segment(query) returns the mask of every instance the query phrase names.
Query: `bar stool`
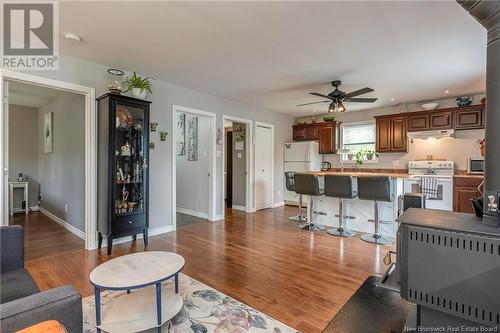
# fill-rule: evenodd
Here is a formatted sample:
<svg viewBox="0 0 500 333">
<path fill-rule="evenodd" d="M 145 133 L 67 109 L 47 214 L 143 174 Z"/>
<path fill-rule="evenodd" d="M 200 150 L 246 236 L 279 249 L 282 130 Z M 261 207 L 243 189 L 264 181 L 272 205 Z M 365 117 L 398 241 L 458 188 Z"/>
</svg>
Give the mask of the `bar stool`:
<svg viewBox="0 0 500 333">
<path fill-rule="evenodd" d="M 289 220 L 300 222 L 306 222 L 307 220 L 306 216 L 304 215 L 303 214 L 302 195 L 300 193 L 298 197 L 299 202 L 298 207 L 298 215 L 293 216 L 289 217 Z M 295 192 L 295 172 L 285 172 L 285 179 L 286 189 L 289 191 Z"/>
<path fill-rule="evenodd" d="M 343 209 L 344 199 L 354 199 L 357 195 L 356 191 L 357 185 L 357 179 L 351 176 L 337 175 L 326 175 L 325 178 L 325 189 L 324 187 L 325 196 L 339 199 L 339 227 L 337 228 L 328 229 L 327 233 L 334 236 L 343 237 L 351 237 L 357 234 L 353 231 L 348 229 L 345 226 L 344 214 Z"/>
<path fill-rule="evenodd" d="M 361 236 L 361 239 L 367 242 L 376 244 L 385 245 L 393 243 L 393 239 L 381 235 L 380 232 L 379 207 L 378 206 L 379 202 L 391 202 L 393 199 L 390 177 L 382 176 L 367 176 L 363 177 L 358 177 L 358 198 L 362 200 L 369 200 L 374 201 L 374 219 L 375 227 L 374 234 L 365 234 Z"/>
<path fill-rule="evenodd" d="M 320 224 L 314 223 L 315 216 L 314 205 L 314 198 L 323 194 L 321 190 L 320 190 L 318 178 L 316 175 L 308 174 L 295 174 L 295 192 L 300 195 L 308 195 L 310 198 L 308 207 L 307 222 L 300 225 L 300 228 L 304 230 L 321 231 L 326 228 Z"/>
</svg>

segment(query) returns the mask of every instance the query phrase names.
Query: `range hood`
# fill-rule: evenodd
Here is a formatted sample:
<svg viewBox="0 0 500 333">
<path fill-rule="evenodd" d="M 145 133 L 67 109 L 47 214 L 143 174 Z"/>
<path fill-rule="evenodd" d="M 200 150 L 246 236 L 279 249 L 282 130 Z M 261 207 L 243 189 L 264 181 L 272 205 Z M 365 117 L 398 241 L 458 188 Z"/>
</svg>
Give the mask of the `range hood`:
<svg viewBox="0 0 500 333">
<path fill-rule="evenodd" d="M 426 131 L 408 132 L 408 139 L 412 140 L 419 139 L 429 139 L 433 138 L 436 139 L 443 138 L 454 137 L 454 130 L 452 129 L 449 129 L 445 130 L 430 130 Z"/>
</svg>

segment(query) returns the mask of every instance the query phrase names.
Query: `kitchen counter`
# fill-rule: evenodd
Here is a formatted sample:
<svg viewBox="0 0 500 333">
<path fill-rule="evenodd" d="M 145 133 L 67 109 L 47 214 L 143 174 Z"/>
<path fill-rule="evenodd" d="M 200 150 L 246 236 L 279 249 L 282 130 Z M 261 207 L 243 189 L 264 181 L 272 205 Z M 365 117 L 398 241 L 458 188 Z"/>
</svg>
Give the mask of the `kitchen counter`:
<svg viewBox="0 0 500 333">
<path fill-rule="evenodd" d="M 356 177 L 369 176 L 385 176 L 393 178 L 408 178 L 409 174 L 406 172 L 397 172 L 375 171 L 321 171 L 310 171 L 306 172 L 299 172 L 297 173 L 312 174 L 319 176 L 332 175 L 348 175 Z"/>
<path fill-rule="evenodd" d="M 454 177 L 457 178 L 471 178 L 480 179 L 484 179 L 484 174 L 470 174 L 464 173 L 466 174 L 455 174 Z"/>
</svg>

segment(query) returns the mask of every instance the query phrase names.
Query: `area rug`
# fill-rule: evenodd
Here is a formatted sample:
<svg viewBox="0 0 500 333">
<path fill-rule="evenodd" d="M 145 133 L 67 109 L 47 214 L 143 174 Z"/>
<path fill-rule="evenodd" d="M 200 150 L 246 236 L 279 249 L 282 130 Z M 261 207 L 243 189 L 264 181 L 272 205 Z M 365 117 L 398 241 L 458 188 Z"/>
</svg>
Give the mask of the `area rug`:
<svg viewBox="0 0 500 333">
<path fill-rule="evenodd" d="M 183 299 L 183 306 L 181 310 L 173 319 L 162 326 L 162 333 L 262 333 L 266 332 L 273 333 L 298 333 L 297 331 L 282 323 L 206 285 L 181 273 L 179 277 L 179 291 Z M 95 327 L 95 308 L 94 295 L 83 299 L 83 307 L 84 333 L 93 333 L 97 331 Z M 101 303 L 104 307 L 111 299 L 124 295 L 126 291 L 103 291 L 101 295 Z M 174 288 L 173 281 L 169 281 L 163 284 L 163 288 Z M 155 328 L 146 332 L 156 332 Z M 155 306 L 154 299 L 151 306 Z"/>
</svg>

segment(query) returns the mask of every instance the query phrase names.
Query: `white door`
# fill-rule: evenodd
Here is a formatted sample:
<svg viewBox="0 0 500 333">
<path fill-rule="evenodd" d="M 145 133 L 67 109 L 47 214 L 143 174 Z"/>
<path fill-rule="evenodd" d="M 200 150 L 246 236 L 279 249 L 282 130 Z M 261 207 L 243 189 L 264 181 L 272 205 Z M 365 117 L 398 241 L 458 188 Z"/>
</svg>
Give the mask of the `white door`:
<svg viewBox="0 0 500 333">
<path fill-rule="evenodd" d="M 0 141 L 2 142 L 2 149 L 1 164 L 3 177 L 2 181 L 1 198 L 2 211 L 3 213 L 1 217 L 0 225 L 4 226 L 8 225 L 9 221 L 9 214 L 8 209 L 9 205 L 8 184 L 9 179 L 8 166 L 8 158 L 9 154 L 8 147 L 9 149 L 8 137 L 9 139 L 8 131 L 9 127 L 8 108 L 8 81 L 2 79 L 1 85 L 2 107 L 3 112 L 0 116 L 3 118 L 1 122 L 2 126 L 1 132 L 2 137 Z"/>
<path fill-rule="evenodd" d="M 274 157 L 272 152 L 273 132 L 271 128 L 259 125 L 257 125 L 255 135 L 255 186 L 256 208 L 258 210 L 272 207 L 271 178 L 272 180 L 272 161 Z"/>
</svg>

